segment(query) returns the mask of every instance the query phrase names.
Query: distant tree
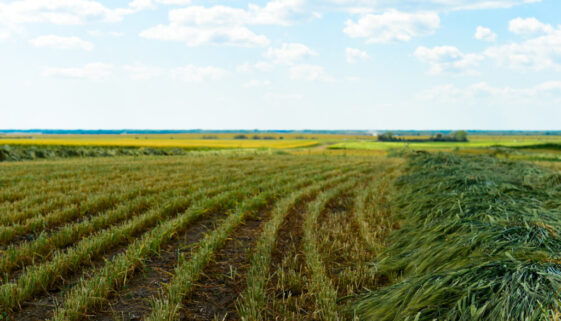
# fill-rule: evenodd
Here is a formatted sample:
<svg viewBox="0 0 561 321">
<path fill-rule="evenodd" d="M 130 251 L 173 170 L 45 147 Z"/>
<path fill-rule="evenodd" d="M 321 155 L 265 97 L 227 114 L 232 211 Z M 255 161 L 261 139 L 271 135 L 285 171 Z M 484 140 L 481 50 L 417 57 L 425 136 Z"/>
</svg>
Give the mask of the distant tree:
<svg viewBox="0 0 561 321">
<path fill-rule="evenodd" d="M 456 141 L 464 141 L 462 142 L 468 141 L 467 134 L 468 133 L 464 130 L 460 130 L 453 133 L 452 134 Z"/>
<path fill-rule="evenodd" d="M 388 131 L 382 134 L 378 135 L 378 141 L 394 141 L 399 140 L 395 137 L 394 137 L 392 132 L 390 131 Z"/>
<path fill-rule="evenodd" d="M 237 139 L 248 139 L 248 137 L 246 135 L 242 134 L 238 135 L 236 135 L 232 138 Z"/>
</svg>

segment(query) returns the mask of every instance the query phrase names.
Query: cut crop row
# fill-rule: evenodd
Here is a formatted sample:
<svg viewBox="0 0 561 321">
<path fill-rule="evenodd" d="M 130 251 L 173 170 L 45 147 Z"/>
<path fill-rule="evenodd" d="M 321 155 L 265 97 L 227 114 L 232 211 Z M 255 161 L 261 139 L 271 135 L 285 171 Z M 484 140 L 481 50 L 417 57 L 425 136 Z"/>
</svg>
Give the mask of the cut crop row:
<svg viewBox="0 0 561 321">
<path fill-rule="evenodd" d="M 325 179 L 325 176 L 320 176 L 314 179 L 300 179 L 288 185 L 281 186 L 277 185 L 275 190 L 264 192 L 256 198 L 247 201 L 247 203 L 243 204 L 223 222 L 223 224 L 201 241 L 199 248 L 188 260 L 184 258 L 180 259 L 174 273 L 175 277 L 161 294 L 153 303 L 153 311 L 146 319 L 151 321 L 174 320 L 178 318 L 178 312 L 185 294 L 189 292 L 205 266 L 213 255 L 217 248 L 221 247 L 232 230 L 248 216 L 251 216 L 254 212 L 267 206 L 276 199 L 291 192 L 299 194 L 299 190 L 307 185 Z M 310 187 L 303 191 L 311 192 Z M 291 194 L 288 199 L 293 199 Z M 288 202 L 281 200 L 281 203 Z"/>
<path fill-rule="evenodd" d="M 225 167 L 225 163 L 219 162 L 215 164 L 205 165 L 204 163 L 188 166 L 190 167 L 175 165 L 170 168 L 157 168 L 153 174 L 150 169 L 139 170 L 125 175 L 116 170 L 112 175 L 97 177 L 98 170 L 87 173 L 94 178 L 90 179 L 82 172 L 77 172 L 75 179 L 79 181 L 81 188 L 67 185 L 63 182 L 48 182 L 46 191 L 38 191 L 31 189 L 17 188 L 17 192 L 24 193 L 26 197 L 18 202 L 18 207 L 8 203 L 4 204 L 5 211 L 0 211 L 0 224 L 23 222 L 23 220 L 51 211 L 58 208 L 63 209 L 69 205 L 82 207 L 87 206 L 86 200 L 104 195 L 121 193 L 126 190 L 132 192 L 136 189 L 140 192 L 150 186 L 157 185 L 161 182 L 176 178 L 188 179 L 201 176 L 201 174 L 218 170 L 227 170 L 232 166 L 244 165 L 244 162 L 232 162 Z M 59 189 L 58 197 L 52 194 L 52 189 Z M 69 193 L 73 199 L 67 201 Z M 131 188 L 138 185 L 143 188 Z M 101 195 L 94 192 L 102 191 Z M 119 170 L 124 166 L 118 166 Z"/>
<path fill-rule="evenodd" d="M 118 256 L 104 267 L 101 271 L 89 279 L 84 279 L 81 284 L 73 289 L 60 310 L 58 310 L 54 318 L 56 320 L 73 320 L 79 317 L 80 313 L 99 302 L 110 293 L 112 289 L 127 281 L 123 272 L 130 273 L 149 256 L 154 255 L 158 248 L 169 242 L 174 234 L 187 228 L 191 222 L 208 212 L 207 206 L 194 206 L 190 211 L 171 220 L 165 222 L 136 242 L 130 245 L 125 253 Z M 282 186 L 297 177 L 305 179 L 310 175 L 309 168 L 305 167 L 291 174 L 279 174 L 276 178 L 262 177 L 267 182 L 260 186 L 247 182 L 241 190 L 226 192 L 219 197 L 218 203 L 235 204 L 234 200 L 244 196 L 258 195 L 259 191 L 268 189 L 278 186 Z M 234 193 L 243 194 L 234 198 Z M 209 200 L 202 200 L 203 204 Z"/>
<path fill-rule="evenodd" d="M 52 228 L 69 221 L 77 218 L 81 218 L 95 213 L 113 208 L 116 204 L 130 201 L 142 194 L 152 193 L 158 190 L 158 187 L 150 189 L 142 188 L 130 188 L 126 186 L 117 185 L 116 188 L 96 197 L 88 197 L 88 201 L 83 204 L 73 204 L 69 207 L 48 214 L 44 216 L 38 216 L 27 220 L 20 224 L 15 224 L 8 226 L 0 226 L 0 242 L 6 244 L 18 237 L 22 235 L 33 234 L 38 231 L 42 231 L 47 228 Z M 211 167 L 202 171 L 196 171 L 195 177 L 202 179 L 206 178 L 210 173 L 215 174 L 218 172 L 229 173 L 227 167 L 220 170 Z M 188 174 L 183 180 L 187 185 L 190 178 Z M 120 194 L 116 191 L 122 191 Z"/>
<path fill-rule="evenodd" d="M 189 191 L 193 191 L 204 187 L 210 183 L 220 185 L 226 183 L 227 178 L 223 177 L 223 173 L 214 171 L 213 176 L 205 171 L 203 175 L 196 180 L 192 181 L 185 181 L 184 184 L 191 184 L 185 191 L 177 190 L 178 186 L 168 185 L 163 185 L 158 187 L 158 194 L 154 195 L 146 195 L 123 203 L 113 210 L 109 211 L 103 213 L 84 220 L 76 224 L 70 224 L 52 234 L 46 233 L 42 233 L 37 239 L 14 246 L 8 247 L 0 257 L 0 273 L 9 273 L 14 268 L 18 266 L 33 261 L 35 265 L 38 263 L 37 259 L 46 260 L 50 252 L 55 249 L 64 247 L 71 244 L 81 238 L 87 237 L 90 234 L 130 218 L 152 208 L 156 204 L 159 199 L 169 199 L 173 194 L 181 196 L 186 195 Z M 272 171 L 272 167 L 264 167 L 254 172 L 254 176 L 262 175 Z M 223 189 L 219 189 L 214 192 L 219 193 Z"/>
<path fill-rule="evenodd" d="M 60 251 L 54 254 L 52 260 L 43 264 L 34 266 L 25 270 L 15 283 L 8 283 L 0 286 L 0 304 L 8 309 L 12 309 L 24 300 L 32 296 L 42 289 L 49 288 L 56 278 L 76 269 L 81 265 L 88 262 L 91 258 L 118 244 L 143 231 L 157 222 L 174 216 L 190 207 L 193 201 L 202 198 L 206 195 L 236 187 L 238 182 L 201 190 L 187 197 L 179 196 L 169 200 L 165 200 L 165 204 L 157 209 L 136 217 L 125 224 L 113 227 L 109 230 L 105 230 L 89 238 L 82 240 L 66 252 Z M 210 204 L 220 205 L 220 202 L 212 203 L 219 198 L 224 202 L 229 201 L 229 196 L 238 195 L 235 190 L 220 194 L 207 200 Z M 260 176 L 257 181 L 264 181 L 267 176 Z"/>
<path fill-rule="evenodd" d="M 257 243 L 254 255 L 252 257 L 246 280 L 247 284 L 245 291 L 241 295 L 239 305 L 239 312 L 241 320 L 254 321 L 264 320 L 263 311 L 267 294 L 265 288 L 266 281 L 269 273 L 271 262 L 271 257 L 279 229 L 289 211 L 294 208 L 297 204 L 309 198 L 313 198 L 318 193 L 342 182 L 357 174 L 357 172 L 351 172 L 333 179 L 324 179 L 322 182 L 301 191 L 293 193 L 288 197 L 277 203 L 274 209 L 270 220 L 265 224 L 262 234 Z"/>
</svg>

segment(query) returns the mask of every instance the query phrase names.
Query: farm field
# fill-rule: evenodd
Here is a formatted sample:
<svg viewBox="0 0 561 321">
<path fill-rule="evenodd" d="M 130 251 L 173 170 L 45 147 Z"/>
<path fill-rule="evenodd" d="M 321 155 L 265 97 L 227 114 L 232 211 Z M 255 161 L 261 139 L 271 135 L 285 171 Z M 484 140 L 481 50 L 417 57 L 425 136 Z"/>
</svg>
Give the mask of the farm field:
<svg viewBox="0 0 561 321">
<path fill-rule="evenodd" d="M 108 135 L 0 135 L 0 146 L 31 146 L 48 149 L 69 147 L 74 148 L 143 148 L 191 150 L 264 149 L 291 150 L 302 155 L 301 149 L 310 154 L 327 153 L 335 150 L 368 151 L 375 151 L 362 153 L 363 155 L 384 154 L 389 150 L 408 148 L 412 150 L 418 150 L 449 151 L 455 149 L 469 150 L 486 149 L 497 146 L 510 147 L 520 147 L 550 143 L 557 144 L 561 143 L 561 136 L 518 136 L 514 135 L 496 136 L 472 135 L 467 142 L 379 142 L 375 136 L 363 135 L 321 134 L 279 134 L 275 133 L 237 134 L 142 134 Z M 401 138 L 410 139 L 428 138 L 428 136 L 404 136 Z"/>
<path fill-rule="evenodd" d="M 241 151 L 229 153 L 197 152 L 176 156 L 125 156 L 44 160 L 0 163 L 0 304 L 2 320 L 254 320 L 558 320 L 560 305 L 556 295 L 561 290 L 561 168 L 558 162 L 525 163 L 480 154 L 410 152 L 400 157 L 324 154 L 316 155 Z"/>
<path fill-rule="evenodd" d="M 358 294 L 363 288 L 376 286 L 377 281 L 368 265 L 383 243 L 381 238 L 391 227 L 386 201 L 390 180 L 397 175 L 402 160 L 370 157 L 305 156 L 244 154 L 231 155 L 195 154 L 188 156 L 162 157 L 122 157 L 0 163 L 0 267 L 3 281 L 0 287 L 0 306 L 7 320 L 208 320 L 331 319 L 346 316 L 349 301 L 338 302 L 337 298 Z M 370 229 L 371 222 L 376 222 L 375 230 Z"/>
<path fill-rule="evenodd" d="M 463 149 L 475 149 L 486 148 L 494 146 L 519 147 L 519 146 L 536 145 L 547 143 L 561 143 L 561 137 L 557 136 L 478 136 L 474 135 L 469 137 L 469 142 L 424 142 L 420 143 L 412 142 L 379 142 L 375 140 L 360 140 L 340 142 L 329 146 L 330 149 L 345 149 L 368 150 L 383 150 L 404 148 L 406 147 L 415 150 L 451 150 L 456 148 Z M 414 136 L 404 138 L 424 138 Z"/>
<path fill-rule="evenodd" d="M 145 147 L 168 148 L 203 149 L 246 148 L 272 148 L 276 149 L 285 148 L 293 148 L 308 147 L 317 145 L 319 141 L 308 139 L 284 139 L 280 140 L 242 139 L 208 139 L 178 138 L 177 136 L 161 137 L 153 137 L 157 135 L 150 135 L 143 139 L 141 138 L 113 136 L 109 137 L 92 137 L 88 138 L 76 137 L 56 137 L 44 136 L 32 138 L 6 138 L 0 139 L 0 144 L 15 145 L 58 146 L 93 146 L 122 147 Z"/>
</svg>

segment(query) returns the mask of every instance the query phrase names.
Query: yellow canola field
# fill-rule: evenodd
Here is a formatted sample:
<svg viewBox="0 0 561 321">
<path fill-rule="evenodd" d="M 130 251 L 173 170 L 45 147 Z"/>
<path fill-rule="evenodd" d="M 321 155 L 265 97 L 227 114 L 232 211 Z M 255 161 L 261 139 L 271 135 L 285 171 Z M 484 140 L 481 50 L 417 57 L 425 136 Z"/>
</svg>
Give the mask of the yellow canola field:
<svg viewBox="0 0 561 321">
<path fill-rule="evenodd" d="M 204 149 L 205 148 L 262 148 L 285 149 L 296 148 L 316 146 L 319 141 L 307 140 L 262 140 L 244 139 L 237 140 L 215 139 L 191 139 L 187 140 L 171 139 L 144 139 L 126 138 L 104 139 L 52 138 L 31 138 L 27 139 L 0 139 L 0 145 L 53 145 L 76 146 L 107 146 L 130 147 L 155 147 Z"/>
</svg>

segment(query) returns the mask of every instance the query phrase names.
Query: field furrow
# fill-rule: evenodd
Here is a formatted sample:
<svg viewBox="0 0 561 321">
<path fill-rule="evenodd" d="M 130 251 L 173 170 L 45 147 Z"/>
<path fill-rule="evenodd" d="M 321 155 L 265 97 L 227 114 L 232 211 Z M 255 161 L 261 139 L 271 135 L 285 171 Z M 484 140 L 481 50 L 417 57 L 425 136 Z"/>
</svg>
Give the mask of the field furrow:
<svg viewBox="0 0 561 321">
<path fill-rule="evenodd" d="M 110 210 L 118 204 L 132 201 L 136 198 L 147 194 L 151 194 L 156 192 L 162 188 L 161 182 L 173 181 L 174 178 L 179 178 L 176 184 L 181 185 L 193 179 L 208 178 L 209 174 L 215 174 L 221 170 L 212 167 L 199 171 L 196 170 L 189 172 L 183 177 L 176 173 L 173 177 L 164 175 L 156 179 L 153 183 L 160 183 L 151 188 L 152 184 L 145 182 L 141 182 L 136 188 L 125 185 L 120 185 L 111 188 L 100 194 L 96 194 L 82 197 L 82 202 L 72 203 L 70 207 L 63 208 L 58 211 L 51 212 L 44 216 L 39 215 L 26 220 L 22 223 L 18 223 L 6 226 L 0 226 L 0 243 L 7 244 L 17 238 L 24 239 L 43 230 L 56 228 L 62 224 L 86 217 L 102 211 Z M 229 172 L 231 170 L 222 168 L 223 171 Z M 172 185 L 169 190 L 173 190 Z"/>
<path fill-rule="evenodd" d="M 150 210 L 157 204 L 159 199 L 171 199 L 175 197 L 183 197 L 209 184 L 221 185 L 234 178 L 240 179 L 244 176 L 233 176 L 229 172 L 227 177 L 224 172 L 214 171 L 213 176 L 208 172 L 194 180 L 187 180 L 177 183 L 163 184 L 153 191 L 156 195 L 152 193 L 144 194 L 134 199 L 123 203 L 113 210 L 89 217 L 80 222 L 67 225 L 53 233 L 43 232 L 34 240 L 10 246 L 0 255 L 0 273 L 13 273 L 14 269 L 32 262 L 36 264 L 46 260 L 54 254 L 54 250 L 63 248 L 91 234 Z M 255 175 L 265 174 L 271 168 L 265 167 L 254 172 Z M 218 189 L 215 193 L 222 191 Z"/>
<path fill-rule="evenodd" d="M 25 197 L 14 203 L 4 202 L 0 208 L 0 224 L 5 225 L 12 223 L 20 223 L 29 218 L 55 210 L 60 210 L 69 205 L 85 204 L 88 199 L 105 194 L 121 193 L 137 189 L 141 191 L 152 186 L 158 186 L 161 182 L 176 178 L 188 179 L 201 176 L 201 174 L 219 170 L 226 171 L 242 168 L 247 162 L 232 160 L 226 161 L 218 159 L 209 163 L 200 161 L 196 162 L 163 164 L 157 171 L 156 175 L 152 175 L 155 170 L 138 166 L 119 166 L 118 170 L 114 169 L 106 174 L 107 169 L 100 171 L 97 166 L 94 171 L 83 168 L 75 173 L 70 177 L 73 181 L 64 182 L 48 180 L 48 175 L 37 175 L 28 181 L 24 181 L 30 186 L 23 186 L 16 188 L 10 187 L 19 193 L 25 192 Z M 120 181 L 118 185 L 112 184 L 116 181 Z M 70 195 L 76 199 L 69 200 Z"/>
<path fill-rule="evenodd" d="M 57 311 L 54 320 L 74 320 L 90 307 L 102 303 L 110 293 L 112 289 L 126 283 L 127 275 L 137 269 L 146 258 L 157 253 L 156 249 L 168 243 L 174 234 L 184 230 L 196 219 L 208 212 L 205 206 L 195 206 L 193 210 L 165 222 L 128 247 L 127 251 L 104 266 L 102 270 L 92 278 L 84 281 L 71 291 L 62 308 Z M 262 179 L 269 178 L 263 186 L 249 184 L 244 188 L 229 192 L 223 194 L 221 202 L 236 203 L 231 194 L 236 193 L 247 196 L 254 195 L 256 191 L 281 185 L 294 178 L 290 176 L 298 177 L 297 172 L 289 176 L 281 175 L 274 179 L 270 177 L 262 177 Z M 305 176 L 310 174 L 304 174 L 307 168 L 303 168 L 301 175 Z M 225 218 L 226 222 L 233 214 Z"/>
<path fill-rule="evenodd" d="M 295 155 L 260 152 L 198 152 L 183 156 L 118 157 L 0 163 L 0 317 L 9 320 L 33 321 L 38 320 L 68 321 L 83 320 L 142 320 L 156 321 L 189 320 L 209 321 L 222 320 L 256 321 L 275 320 L 344 320 L 353 318 L 350 299 L 380 284 L 380 276 L 369 264 L 384 247 L 386 234 L 396 226 L 391 216 L 390 197 L 392 181 L 399 172 L 400 161 L 364 156 Z"/>
<path fill-rule="evenodd" d="M 182 304 L 186 294 L 191 292 L 202 272 L 205 266 L 213 256 L 215 251 L 220 248 L 230 234 L 251 212 L 247 206 L 253 206 L 252 203 L 259 205 L 262 208 L 266 206 L 272 198 L 275 199 L 275 194 L 266 191 L 257 198 L 253 199 L 238 211 L 229 216 L 222 225 L 202 240 L 200 248 L 189 260 L 185 259 L 178 264 L 175 273 L 175 277 L 166 289 L 153 304 L 154 309 L 147 320 L 173 320 L 178 319 L 183 308 Z M 283 186 L 277 193 L 288 194 L 288 191 L 301 188 L 314 182 L 312 181 L 305 182 L 301 178 L 298 182 L 294 182 L 289 186 Z"/>
<path fill-rule="evenodd" d="M 237 320 L 241 318 L 237 310 L 237 305 L 247 286 L 246 278 L 250 267 L 250 258 L 256 249 L 257 242 L 264 230 L 264 222 L 269 222 L 272 217 L 282 215 L 278 210 L 286 210 L 299 200 L 309 197 L 327 184 L 331 184 L 342 181 L 348 177 L 346 173 L 350 168 L 338 170 L 336 178 L 332 178 L 333 174 L 324 174 L 314 179 L 317 183 L 303 189 L 295 191 L 280 200 L 266 211 L 262 211 L 243 219 L 243 223 L 236 227 L 233 232 L 229 235 L 225 244 L 214 256 L 209 265 L 204 268 L 200 278 L 190 290 L 188 295 L 184 298 L 178 319 L 201 320 Z"/>
<path fill-rule="evenodd" d="M 264 225 L 263 230 L 257 241 L 254 252 L 251 258 L 250 265 L 247 269 L 246 286 L 242 293 L 239 294 L 237 305 L 237 313 L 239 313 L 239 319 L 246 320 L 262 320 L 265 306 L 266 291 L 265 286 L 273 257 L 273 250 L 278 237 L 280 242 L 285 241 L 288 229 L 280 229 L 285 219 L 293 218 L 291 214 L 302 212 L 304 205 L 309 202 L 321 191 L 340 183 L 349 178 L 350 175 L 356 175 L 356 172 L 350 172 L 331 179 L 325 177 L 321 182 L 299 192 L 292 193 L 290 196 L 277 203 L 274 209 L 270 220 Z"/>
<path fill-rule="evenodd" d="M 230 202 L 236 199 L 231 196 L 240 195 L 235 182 L 230 184 L 219 185 L 201 190 L 187 197 L 181 195 L 167 200 L 157 209 L 136 217 L 124 224 L 102 231 L 94 236 L 80 241 L 75 246 L 66 251 L 59 251 L 53 255 L 53 259 L 45 263 L 27 268 L 12 282 L 4 284 L 0 287 L 0 304 L 8 309 L 12 309 L 23 301 L 33 296 L 43 288 L 50 288 L 57 279 L 56 275 L 66 275 L 72 271 L 77 271 L 83 264 L 87 264 L 92 258 L 107 251 L 124 242 L 128 242 L 131 238 L 145 231 L 159 221 L 171 218 L 189 208 L 195 200 L 202 200 L 208 202 L 208 207 L 214 206 L 220 208 L 224 202 Z M 268 177 L 258 175 L 257 182 L 263 181 Z M 216 196 L 205 199 L 204 196 L 220 193 Z M 219 193 L 230 189 L 232 191 Z M 303 167 L 302 171 L 308 169 Z"/>
<path fill-rule="evenodd" d="M 252 314 L 246 315 L 245 320 L 268 320 L 274 318 L 278 320 L 340 320 L 337 304 L 337 291 L 332 281 L 329 277 L 320 252 L 318 248 L 318 235 L 322 232 L 319 225 L 318 220 L 330 206 L 335 206 L 338 199 L 346 199 L 350 192 L 352 195 L 357 184 L 364 184 L 373 177 L 373 168 L 369 168 L 368 173 L 354 177 L 341 185 L 321 192 L 316 199 L 287 218 L 279 230 L 277 243 L 274 250 L 269 281 L 265 283 L 267 289 L 265 306 L 261 313 L 255 306 Z M 343 207 L 342 212 L 352 209 Z"/>
<path fill-rule="evenodd" d="M 319 229 L 318 218 L 326 211 L 326 207 L 331 204 L 338 204 L 334 200 L 343 198 L 353 192 L 354 188 L 358 183 L 356 179 L 336 188 L 322 193 L 318 197 L 315 201 L 309 204 L 308 209 L 303 222 L 303 253 L 305 257 L 308 275 L 308 280 L 306 287 L 308 293 L 313 301 L 313 309 L 307 313 L 310 318 L 321 320 L 327 320 L 331 321 L 340 320 L 336 302 L 337 298 L 337 292 L 332 281 L 328 276 L 325 265 L 320 254 L 318 246 Z M 347 211 L 346 205 L 343 201 L 342 210 Z"/>
<path fill-rule="evenodd" d="M 176 238 L 167 246 L 154 258 L 147 258 L 145 265 L 142 267 L 142 271 L 128 280 L 126 286 L 122 291 L 116 292 L 105 307 L 105 310 L 97 310 L 88 317 L 92 320 L 109 320 L 120 316 L 125 318 L 129 317 L 133 318 L 144 314 L 149 311 L 150 305 L 147 298 L 156 295 L 162 284 L 168 281 L 173 272 L 174 266 L 179 255 L 187 252 L 195 242 L 200 240 L 205 232 L 209 231 L 208 226 L 214 226 L 219 215 L 212 215 L 201 218 L 187 229 L 181 237 Z M 330 170 L 325 176 L 334 175 L 339 171 Z M 251 183 L 249 180 L 244 183 Z"/>
</svg>

